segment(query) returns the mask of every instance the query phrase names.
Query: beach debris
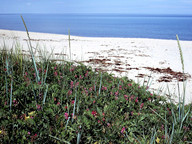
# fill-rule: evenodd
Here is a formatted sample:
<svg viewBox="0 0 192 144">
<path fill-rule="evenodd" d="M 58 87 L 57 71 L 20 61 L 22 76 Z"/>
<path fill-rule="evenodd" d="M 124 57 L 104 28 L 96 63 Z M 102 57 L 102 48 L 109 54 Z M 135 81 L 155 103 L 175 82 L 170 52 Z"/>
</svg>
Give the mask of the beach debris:
<svg viewBox="0 0 192 144">
<path fill-rule="evenodd" d="M 148 75 L 143 74 L 139 74 L 136 76 L 135 77 L 143 78 Z"/>
<path fill-rule="evenodd" d="M 127 72 L 123 70 L 118 69 L 120 68 L 115 68 L 111 70 L 114 71 L 122 73 L 123 72 Z"/>
<path fill-rule="evenodd" d="M 132 69 L 137 70 L 138 70 L 140 69 L 136 67 L 134 68 L 126 68 L 126 70 L 134 70 Z"/>
<path fill-rule="evenodd" d="M 101 64 L 106 64 L 106 61 L 112 61 L 109 59 L 90 59 L 87 61 L 81 61 L 84 62 L 88 63 Z"/>
<path fill-rule="evenodd" d="M 174 71 L 169 67 L 163 69 L 159 68 L 146 67 L 142 67 L 149 70 L 153 72 L 159 73 L 168 74 L 168 75 L 163 76 L 158 79 L 157 81 L 160 82 L 170 82 L 174 79 L 178 80 L 180 82 L 185 81 L 189 78 L 191 78 L 191 75 L 187 73 L 177 72 Z"/>
</svg>

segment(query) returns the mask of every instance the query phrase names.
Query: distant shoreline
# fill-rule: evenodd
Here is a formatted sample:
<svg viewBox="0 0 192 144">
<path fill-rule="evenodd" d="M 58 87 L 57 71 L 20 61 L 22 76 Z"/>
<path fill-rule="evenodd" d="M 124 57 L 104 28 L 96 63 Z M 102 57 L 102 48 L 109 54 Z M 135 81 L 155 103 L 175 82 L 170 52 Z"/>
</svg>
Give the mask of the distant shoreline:
<svg viewBox="0 0 192 144">
<path fill-rule="evenodd" d="M 72 35 L 70 34 L 70 36 L 77 37 L 88 38 L 94 38 L 98 39 L 96 38 L 112 39 L 144 39 L 159 40 L 165 40 L 172 41 L 176 41 L 176 37 L 175 39 L 167 39 L 153 38 L 147 38 L 133 37 L 102 37 L 86 36 Z M 65 34 L 50 33 L 42 32 L 37 32 L 29 31 L 29 33 L 41 34 L 50 35 L 56 35 L 65 36 L 69 36 L 69 35 Z M 7 31 L 18 32 L 22 32 L 26 33 L 26 31 L 24 30 L 14 30 L 4 29 L 0 29 L 0 31 Z M 184 41 L 188 42 L 192 41 L 192 40 L 181 40 L 179 41 Z"/>
<path fill-rule="evenodd" d="M 36 14 L 40 15 L 38 14 L 43 15 L 48 15 L 46 14 L 51 15 L 114 15 L 121 16 L 119 15 L 126 16 L 145 16 L 143 17 L 147 16 L 151 17 L 150 16 L 154 17 L 152 16 L 157 16 L 158 18 L 158 16 L 162 17 L 160 16 L 167 17 L 165 16 L 170 17 L 192 17 L 192 14 L 146 14 L 148 13 L 144 14 L 138 14 L 134 13 L 136 14 L 132 13 L 134 14 L 124 13 L 0 13 L 0 15 L 19 15 L 32 14 L 36 15 Z"/>
</svg>

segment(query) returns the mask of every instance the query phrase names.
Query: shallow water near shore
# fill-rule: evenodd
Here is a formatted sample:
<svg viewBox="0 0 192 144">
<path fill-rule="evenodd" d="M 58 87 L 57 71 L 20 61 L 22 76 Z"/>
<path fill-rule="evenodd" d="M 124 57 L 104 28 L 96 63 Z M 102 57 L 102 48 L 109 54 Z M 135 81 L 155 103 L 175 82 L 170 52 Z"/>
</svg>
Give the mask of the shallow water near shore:
<svg viewBox="0 0 192 144">
<path fill-rule="evenodd" d="M 27 24 L 29 30 L 33 32 L 53 33 L 58 34 L 68 34 L 69 28 L 71 35 L 89 37 L 110 37 L 133 38 L 142 38 L 165 39 L 169 39 L 176 40 L 175 35 L 178 34 L 181 40 L 192 40 L 192 16 L 188 15 L 138 15 L 116 14 L 22 14 Z M 19 14 L 0 14 L 0 29 L 16 30 L 25 31 L 22 21 Z"/>
</svg>

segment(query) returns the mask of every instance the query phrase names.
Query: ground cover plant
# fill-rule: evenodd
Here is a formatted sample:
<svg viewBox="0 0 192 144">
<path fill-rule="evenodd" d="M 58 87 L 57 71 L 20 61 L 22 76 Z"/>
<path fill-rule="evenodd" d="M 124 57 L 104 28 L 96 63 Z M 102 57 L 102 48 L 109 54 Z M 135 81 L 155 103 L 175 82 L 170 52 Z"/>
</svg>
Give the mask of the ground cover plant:
<svg viewBox="0 0 192 144">
<path fill-rule="evenodd" d="M 174 143 L 192 141 L 191 134 L 192 122 L 190 105 L 185 106 L 183 113 L 185 117 L 182 122 L 182 128 L 178 118 L 179 114 L 178 106 L 167 102 L 166 99 L 149 91 L 146 85 L 141 86 L 125 77 L 121 78 L 114 77 L 111 75 L 94 70 L 81 64 L 75 64 L 68 62 L 58 63 L 47 60 L 42 60 L 35 63 L 31 60 L 24 59 L 21 55 L 5 50 L 0 52 L 0 96 L 0 107 L 0 119 L 1 123 L 0 128 L 0 143 L 89 143 L 166 143 L 171 141 Z M 173 127 L 174 120 L 175 123 Z"/>
<path fill-rule="evenodd" d="M 147 85 L 140 85 L 126 77 L 119 78 L 109 74 L 95 70 L 82 64 L 64 61 L 60 62 L 54 62 L 47 58 L 43 57 L 38 58 L 34 56 L 32 47 L 29 43 L 30 57 L 25 57 L 17 47 L 14 51 L 10 50 L 6 50 L 6 45 L 1 47 L 0 58 L 0 143 L 82 143 L 82 144 L 91 143 L 97 144 L 104 143 L 114 144 L 121 143 L 135 143 L 144 144 L 148 143 L 152 144 L 157 143 L 190 143 L 192 140 L 192 117 L 191 104 L 185 106 L 184 101 L 180 101 L 178 105 L 167 101 L 164 97 L 149 91 Z"/>
</svg>

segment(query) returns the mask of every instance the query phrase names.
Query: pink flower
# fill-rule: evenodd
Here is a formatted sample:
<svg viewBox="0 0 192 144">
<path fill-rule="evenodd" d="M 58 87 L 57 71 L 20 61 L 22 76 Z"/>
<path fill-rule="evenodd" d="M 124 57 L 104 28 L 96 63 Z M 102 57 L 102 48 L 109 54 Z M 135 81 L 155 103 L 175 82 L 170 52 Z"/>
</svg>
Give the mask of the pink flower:
<svg viewBox="0 0 192 144">
<path fill-rule="evenodd" d="M 70 103 L 74 104 L 75 102 L 75 100 L 71 100 L 73 101 Z"/>
<path fill-rule="evenodd" d="M 59 74 L 56 72 L 54 72 L 54 75 L 57 76 Z"/>
<path fill-rule="evenodd" d="M 167 108 L 168 111 L 171 111 L 169 110 L 171 109 Z"/>
<path fill-rule="evenodd" d="M 94 105 L 95 101 L 95 99 L 93 102 Z"/>
<path fill-rule="evenodd" d="M 115 100 L 118 100 L 118 98 L 119 97 L 115 96 Z"/>
<path fill-rule="evenodd" d="M 41 106 L 37 104 L 38 105 L 36 105 L 38 110 L 42 109 L 41 108 Z"/>
<path fill-rule="evenodd" d="M 125 131 L 125 127 L 123 127 L 121 131 L 122 135 Z"/>
<path fill-rule="evenodd" d="M 4 105 L 7 105 L 7 101 L 5 101 Z"/>
<path fill-rule="evenodd" d="M 58 102 L 57 105 L 60 105 L 60 102 Z"/>
<path fill-rule="evenodd" d="M 138 103 L 138 96 L 135 100 L 135 103 Z"/>
<path fill-rule="evenodd" d="M 150 93 L 151 96 L 154 96 L 152 95 L 154 94 Z"/>
<path fill-rule="evenodd" d="M 98 123 L 100 123 L 100 120 L 98 120 Z"/>
<path fill-rule="evenodd" d="M 68 120 L 68 115 L 69 117 L 68 113 L 65 113 L 64 115 L 66 120 L 67 118 Z"/>
<path fill-rule="evenodd" d="M 90 93 L 93 89 L 91 88 L 93 87 L 89 88 Z"/>
<path fill-rule="evenodd" d="M 28 136 L 29 135 L 32 133 L 28 132 Z"/>
<path fill-rule="evenodd" d="M 71 67 L 70 72 L 73 72 L 74 70 L 74 68 L 72 68 Z"/>
<path fill-rule="evenodd" d="M 134 95 L 131 95 L 131 100 L 135 99 L 134 98 Z"/>
<path fill-rule="evenodd" d="M 81 74 L 79 78 L 82 79 L 82 78 Z"/>
<path fill-rule="evenodd" d="M 103 116 L 102 120 L 105 121 L 105 118 Z"/>
<path fill-rule="evenodd" d="M 68 96 L 69 96 L 73 93 L 72 92 L 70 89 L 68 92 Z"/>
<path fill-rule="evenodd" d="M 65 106 L 65 110 L 66 109 L 69 107 Z"/>
<path fill-rule="evenodd" d="M 73 81 L 71 81 L 70 86 L 70 88 L 73 88 L 74 84 L 73 86 Z"/>
<path fill-rule="evenodd" d="M 141 110 L 143 108 L 144 104 L 143 102 L 140 106 Z"/>
<path fill-rule="evenodd" d="M 107 88 L 107 87 L 102 86 L 102 90 L 105 90 L 106 92 Z"/>
<path fill-rule="evenodd" d="M 94 116 L 98 115 L 97 114 L 97 112 L 96 111 L 92 111 L 91 115 L 92 114 Z"/>
<path fill-rule="evenodd" d="M 128 101 L 128 96 L 126 95 L 124 95 L 125 100 Z"/>
<path fill-rule="evenodd" d="M 115 92 L 115 96 L 118 96 L 119 92 L 117 92 L 119 91 Z"/>
<path fill-rule="evenodd" d="M 183 129 L 186 131 L 190 130 L 189 129 L 189 127 L 183 126 Z"/>
<path fill-rule="evenodd" d="M 162 139 L 165 139 L 165 135 L 162 135 Z"/>
<path fill-rule="evenodd" d="M 79 84 L 79 83 L 78 81 L 75 85 L 76 88 Z"/>
<path fill-rule="evenodd" d="M 86 78 L 88 75 L 88 70 L 85 75 Z"/>
<path fill-rule="evenodd" d="M 130 87 L 133 85 L 130 83 L 127 85 Z"/>
<path fill-rule="evenodd" d="M 124 95 L 124 98 L 128 98 L 128 96 L 126 95 Z"/>
<path fill-rule="evenodd" d="M 102 115 L 105 116 L 105 113 L 103 111 Z"/>
<path fill-rule="evenodd" d="M 161 130 L 164 130 L 164 125 L 162 125 L 161 128 Z"/>
</svg>

